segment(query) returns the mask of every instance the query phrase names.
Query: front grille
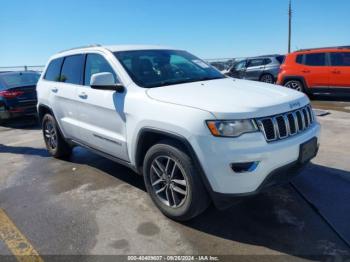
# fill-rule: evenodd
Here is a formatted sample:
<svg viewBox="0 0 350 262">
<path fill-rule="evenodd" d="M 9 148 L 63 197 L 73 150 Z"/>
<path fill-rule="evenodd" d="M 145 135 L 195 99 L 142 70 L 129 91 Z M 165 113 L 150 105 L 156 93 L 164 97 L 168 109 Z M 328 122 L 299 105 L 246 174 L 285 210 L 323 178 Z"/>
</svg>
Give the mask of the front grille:
<svg viewBox="0 0 350 262">
<path fill-rule="evenodd" d="M 311 106 L 309 105 L 294 111 L 291 111 L 286 113 L 268 117 L 257 119 L 256 120 L 259 127 L 268 142 L 284 139 L 302 132 L 312 126 L 315 120 Z"/>
</svg>

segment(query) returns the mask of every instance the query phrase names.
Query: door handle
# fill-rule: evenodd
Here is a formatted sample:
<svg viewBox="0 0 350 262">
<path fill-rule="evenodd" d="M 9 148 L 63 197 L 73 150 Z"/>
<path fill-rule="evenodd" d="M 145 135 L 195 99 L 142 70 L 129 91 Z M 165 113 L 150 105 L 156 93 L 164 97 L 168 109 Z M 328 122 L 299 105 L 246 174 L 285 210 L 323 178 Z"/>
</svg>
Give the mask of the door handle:
<svg viewBox="0 0 350 262">
<path fill-rule="evenodd" d="M 334 71 L 330 71 L 335 74 L 339 74 L 342 73 L 338 70 L 332 70 Z"/>
<path fill-rule="evenodd" d="M 83 92 L 78 95 L 78 96 L 83 99 L 85 99 L 89 96 L 84 92 Z"/>
<path fill-rule="evenodd" d="M 302 70 L 303 73 L 310 73 L 310 70 Z"/>
<path fill-rule="evenodd" d="M 58 88 L 54 87 L 50 89 L 52 90 L 51 91 L 55 93 L 59 92 L 58 91 Z"/>
</svg>

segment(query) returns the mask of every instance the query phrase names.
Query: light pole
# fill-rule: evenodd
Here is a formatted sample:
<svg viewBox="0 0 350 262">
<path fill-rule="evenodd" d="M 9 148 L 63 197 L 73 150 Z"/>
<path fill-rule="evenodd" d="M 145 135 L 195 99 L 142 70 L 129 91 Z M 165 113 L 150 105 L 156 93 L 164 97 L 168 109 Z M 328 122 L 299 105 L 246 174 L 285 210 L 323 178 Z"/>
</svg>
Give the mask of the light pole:
<svg viewBox="0 0 350 262">
<path fill-rule="evenodd" d="M 292 52 L 291 51 L 291 37 L 292 23 L 291 25 L 292 21 L 292 9 L 291 0 L 289 0 L 289 9 L 288 14 L 289 18 L 288 31 L 288 53 Z"/>
</svg>

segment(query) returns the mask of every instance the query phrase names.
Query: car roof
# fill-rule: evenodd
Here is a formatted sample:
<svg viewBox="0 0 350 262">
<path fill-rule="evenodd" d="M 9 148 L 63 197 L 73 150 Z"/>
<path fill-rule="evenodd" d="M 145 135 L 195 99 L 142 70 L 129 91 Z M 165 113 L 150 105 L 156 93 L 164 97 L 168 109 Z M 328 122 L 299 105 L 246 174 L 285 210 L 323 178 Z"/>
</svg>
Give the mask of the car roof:
<svg viewBox="0 0 350 262">
<path fill-rule="evenodd" d="M 327 47 L 319 48 L 301 49 L 294 52 L 295 53 L 310 53 L 327 52 L 350 52 L 350 46 L 341 46 L 337 47 Z"/>
<path fill-rule="evenodd" d="M 51 59 L 65 56 L 70 55 L 82 53 L 85 53 L 89 51 L 97 51 L 95 50 L 105 51 L 107 50 L 111 52 L 126 51 L 148 50 L 181 50 L 174 48 L 165 46 L 155 45 L 90 45 L 86 46 L 80 47 L 64 50 L 52 56 Z"/>
</svg>

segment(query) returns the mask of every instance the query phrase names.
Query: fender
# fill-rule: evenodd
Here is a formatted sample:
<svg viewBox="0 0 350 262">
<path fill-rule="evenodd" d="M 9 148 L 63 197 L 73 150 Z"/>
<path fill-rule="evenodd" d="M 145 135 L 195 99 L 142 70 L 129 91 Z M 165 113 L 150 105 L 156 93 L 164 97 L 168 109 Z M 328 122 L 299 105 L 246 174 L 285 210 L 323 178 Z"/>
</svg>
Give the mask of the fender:
<svg viewBox="0 0 350 262">
<path fill-rule="evenodd" d="M 206 189 L 214 201 L 213 196 L 214 192 L 206 176 L 203 168 L 192 146 L 188 140 L 183 136 L 179 134 L 167 131 L 152 128 L 146 127 L 140 130 L 137 139 L 137 147 L 135 155 L 135 160 L 136 168 L 140 171 L 140 165 L 142 153 L 142 137 L 147 133 L 152 133 L 158 135 L 165 138 L 169 138 L 175 140 L 179 142 L 179 146 L 181 146 L 188 152 L 196 167 L 199 172 L 202 181 Z"/>
</svg>

